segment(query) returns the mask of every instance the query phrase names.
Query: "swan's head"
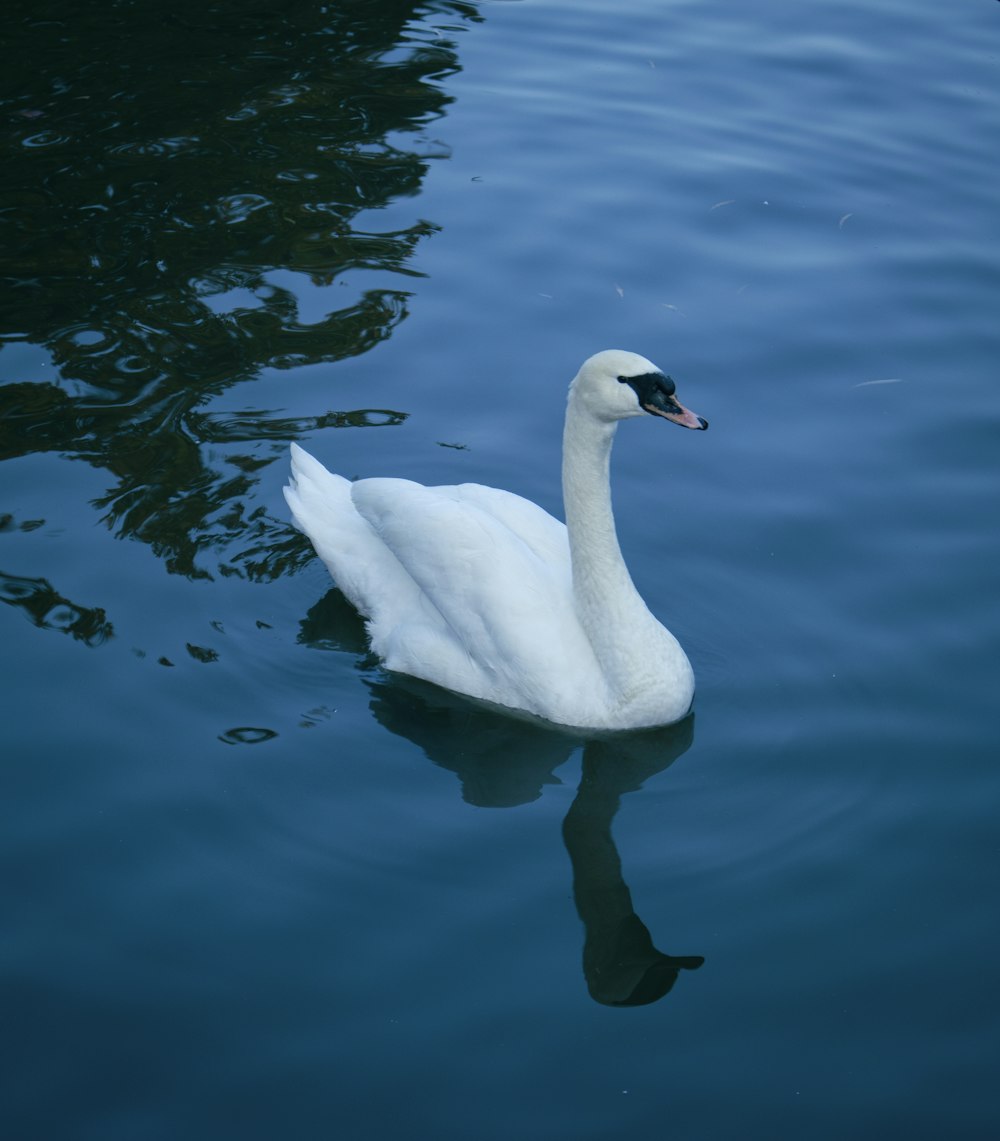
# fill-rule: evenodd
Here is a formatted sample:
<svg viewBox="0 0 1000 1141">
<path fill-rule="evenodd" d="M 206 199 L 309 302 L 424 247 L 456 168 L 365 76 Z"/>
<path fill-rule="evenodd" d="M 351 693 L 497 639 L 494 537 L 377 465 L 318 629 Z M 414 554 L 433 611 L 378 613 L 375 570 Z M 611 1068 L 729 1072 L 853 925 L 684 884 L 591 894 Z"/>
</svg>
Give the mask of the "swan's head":
<svg viewBox="0 0 1000 1141">
<path fill-rule="evenodd" d="M 598 353 L 585 361 L 570 387 L 570 399 L 580 403 L 596 418 L 608 422 L 647 414 L 658 415 L 689 429 L 706 430 L 708 421 L 689 411 L 676 398 L 674 381 L 647 359 L 637 354 L 621 350 L 607 350 Z"/>
</svg>

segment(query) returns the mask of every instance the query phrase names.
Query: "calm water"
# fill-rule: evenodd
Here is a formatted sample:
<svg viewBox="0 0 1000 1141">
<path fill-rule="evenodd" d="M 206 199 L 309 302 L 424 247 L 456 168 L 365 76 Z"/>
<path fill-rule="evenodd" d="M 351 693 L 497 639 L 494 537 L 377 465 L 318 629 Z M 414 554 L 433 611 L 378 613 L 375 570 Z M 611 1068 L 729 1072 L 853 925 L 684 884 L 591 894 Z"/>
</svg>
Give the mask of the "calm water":
<svg viewBox="0 0 1000 1141">
<path fill-rule="evenodd" d="M 15 4 L 5 19 L 0 274 L 0 640 L 3 668 L 3 1134 L 13 1139 L 380 1138 L 991 1138 L 997 1136 L 998 797 L 1000 216 L 996 186 L 1000 5 L 983 0 L 767 1 L 401 3 Z M 614 471 L 620 537 L 638 586 L 688 649 L 700 681 L 694 718 L 663 733 L 588 743 L 525 726 L 387 676 L 366 653 L 361 625 L 289 524 L 281 493 L 292 438 L 342 473 L 504 485 L 559 511 L 558 451 L 565 386 L 584 356 L 607 346 L 639 350 L 673 373 L 685 402 L 713 422 L 705 436 L 638 421 L 620 432 Z"/>
</svg>

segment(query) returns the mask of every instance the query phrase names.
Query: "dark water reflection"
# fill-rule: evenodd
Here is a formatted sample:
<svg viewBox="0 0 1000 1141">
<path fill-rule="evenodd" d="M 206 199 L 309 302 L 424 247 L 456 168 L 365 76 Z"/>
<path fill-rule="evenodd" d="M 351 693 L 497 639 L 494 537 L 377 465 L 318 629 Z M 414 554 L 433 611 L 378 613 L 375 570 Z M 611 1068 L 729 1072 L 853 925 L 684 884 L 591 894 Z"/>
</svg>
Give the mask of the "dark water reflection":
<svg viewBox="0 0 1000 1141">
<path fill-rule="evenodd" d="M 6 187 L 0 230 L 0 343 L 21 341 L 45 347 L 62 383 L 29 374 L 0 388 L 0 459 L 55 450 L 109 471 L 116 485 L 94 505 L 109 529 L 147 542 L 173 573 L 202 578 L 217 573 L 269 579 L 307 558 L 307 547 L 281 522 L 249 504 L 259 470 L 283 452 L 287 439 L 320 426 L 393 424 L 403 415 L 391 410 L 347 410 L 304 421 L 257 412 L 235 417 L 206 413 L 205 403 L 268 368 L 280 370 L 359 355 L 384 340 L 407 314 L 409 260 L 416 246 L 437 228 L 424 220 L 390 232 L 366 232 L 357 215 L 419 192 L 430 159 L 441 150 L 424 132 L 450 101 L 436 82 L 458 69 L 454 43 L 412 21 L 429 10 L 463 20 L 478 19 L 472 6 L 454 0 L 431 4 L 384 2 L 377 4 L 174 4 L 167 9 L 121 2 L 95 7 L 17 4 L 5 15 L 7 93 L 0 105 L 8 124 L 2 157 Z M 329 288 L 356 271 L 380 271 L 402 281 L 330 297 Z M 294 274 L 325 294 L 322 314 L 300 312 Z"/>
<path fill-rule="evenodd" d="M 20 609 L 35 626 L 44 629 L 59 630 L 90 646 L 100 645 L 113 635 L 113 625 L 107 619 L 105 611 L 98 607 L 81 607 L 61 596 L 45 578 L 33 578 L 0 573 L 0 601 Z"/>
</svg>

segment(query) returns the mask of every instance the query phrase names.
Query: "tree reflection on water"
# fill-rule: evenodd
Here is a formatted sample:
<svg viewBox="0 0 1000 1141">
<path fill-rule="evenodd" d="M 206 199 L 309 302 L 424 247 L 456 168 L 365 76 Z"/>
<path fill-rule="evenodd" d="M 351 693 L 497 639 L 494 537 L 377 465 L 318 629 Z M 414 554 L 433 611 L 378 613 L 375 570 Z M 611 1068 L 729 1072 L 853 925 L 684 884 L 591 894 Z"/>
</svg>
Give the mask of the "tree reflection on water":
<svg viewBox="0 0 1000 1141">
<path fill-rule="evenodd" d="M 253 500 L 258 471 L 284 453 L 288 439 L 322 426 L 397 424 L 406 413 L 365 408 L 294 420 L 261 410 L 225 416 L 204 407 L 226 390 L 261 373 L 358 356 L 387 338 L 406 315 L 413 250 L 437 228 L 424 220 L 392 232 L 366 233 L 357 216 L 418 192 L 435 148 L 423 133 L 449 102 L 437 81 L 458 69 L 454 42 L 438 24 L 479 19 L 473 6 L 453 0 L 425 3 L 361 0 L 334 5 L 180 2 L 163 9 L 121 2 L 92 7 L 60 3 L 40 9 L 19 0 L 7 14 L 7 93 L 0 101 L 9 128 L 3 151 L 5 186 L 0 213 L 0 342 L 29 342 L 47 350 L 60 379 L 21 374 L 0 387 L 0 459 L 53 450 L 109 471 L 115 485 L 95 504 L 112 532 L 147 542 L 172 572 L 195 578 L 224 574 L 269 580 L 310 556 L 307 543 Z M 302 315 L 289 273 L 323 289 L 360 270 L 380 270 L 401 278 L 399 287 L 362 289 L 320 317 Z"/>
</svg>

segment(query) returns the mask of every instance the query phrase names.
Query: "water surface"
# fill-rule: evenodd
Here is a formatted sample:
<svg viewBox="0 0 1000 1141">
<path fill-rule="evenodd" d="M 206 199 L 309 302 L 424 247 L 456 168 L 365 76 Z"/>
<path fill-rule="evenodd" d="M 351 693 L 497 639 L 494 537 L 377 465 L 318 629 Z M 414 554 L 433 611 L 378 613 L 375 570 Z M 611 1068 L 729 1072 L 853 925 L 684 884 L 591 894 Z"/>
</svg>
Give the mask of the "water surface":
<svg viewBox="0 0 1000 1141">
<path fill-rule="evenodd" d="M 995 1136 L 995 996 L 998 603 L 996 501 L 1000 425 L 996 167 L 1000 6 L 984 2 L 762 3 L 381 2 L 80 7 L 16 3 L 7 18 L 0 268 L 0 640 L 3 650 L 6 1132 L 18 1138 L 347 1137 L 507 1138 Z M 293 438 L 341 473 L 503 485 L 559 512 L 558 451 L 565 386 L 585 355 L 614 345 L 658 361 L 712 431 L 688 434 L 651 420 L 622 427 L 613 466 L 620 538 L 638 587 L 690 652 L 700 684 L 693 719 L 629 740 L 587 742 L 504 718 L 385 674 L 366 652 L 362 626 L 289 522 L 280 491 Z"/>
</svg>

